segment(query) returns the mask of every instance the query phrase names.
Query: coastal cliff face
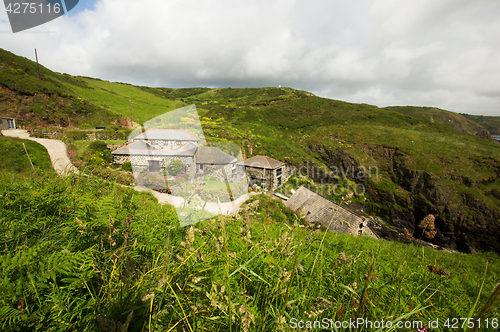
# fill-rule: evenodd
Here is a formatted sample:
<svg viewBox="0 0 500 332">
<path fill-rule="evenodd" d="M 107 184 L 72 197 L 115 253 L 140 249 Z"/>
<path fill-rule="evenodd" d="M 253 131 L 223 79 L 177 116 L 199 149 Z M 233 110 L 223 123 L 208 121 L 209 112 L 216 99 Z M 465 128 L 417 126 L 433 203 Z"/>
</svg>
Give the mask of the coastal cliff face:
<svg viewBox="0 0 500 332">
<path fill-rule="evenodd" d="M 492 251 L 500 254 L 500 193 L 495 190 L 488 190 L 488 184 L 500 180 L 500 162 L 491 158 L 477 159 L 477 167 L 484 167 L 495 171 L 491 177 L 479 180 L 473 180 L 466 176 L 453 173 L 452 168 L 439 176 L 427 171 L 413 169 L 409 157 L 397 148 L 375 145 L 363 145 L 354 147 L 378 162 L 379 170 L 385 174 L 396 189 L 381 188 L 370 178 L 355 180 L 364 184 L 371 201 L 364 206 L 364 210 L 381 217 L 386 223 L 378 223 L 374 230 L 382 238 L 405 241 L 404 228 L 416 239 L 422 238 L 422 230 L 417 226 L 426 215 L 432 214 L 436 217 L 435 224 L 438 232 L 434 238 L 426 241 L 442 247 L 469 253 L 477 251 Z M 326 164 L 345 168 L 362 166 L 359 161 L 345 150 L 331 149 L 321 144 L 314 144 L 309 146 L 312 152 L 319 156 Z M 315 181 L 327 178 L 320 174 L 315 174 Z"/>
</svg>

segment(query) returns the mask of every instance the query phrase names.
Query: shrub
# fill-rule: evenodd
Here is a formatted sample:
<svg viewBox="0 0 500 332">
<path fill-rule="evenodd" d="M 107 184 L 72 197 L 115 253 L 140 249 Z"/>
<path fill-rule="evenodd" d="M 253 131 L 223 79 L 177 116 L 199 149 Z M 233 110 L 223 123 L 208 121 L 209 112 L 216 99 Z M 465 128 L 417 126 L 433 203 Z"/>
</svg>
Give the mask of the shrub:
<svg viewBox="0 0 500 332">
<path fill-rule="evenodd" d="M 89 164 L 93 166 L 103 167 L 106 166 L 107 163 L 106 162 L 103 158 L 102 153 L 96 152 L 95 153 L 91 155 L 88 161 Z"/>
<path fill-rule="evenodd" d="M 132 171 L 132 167 L 131 162 L 124 162 L 126 163 L 122 164 L 121 168 L 125 171 L 129 171 L 130 172 Z"/>
<path fill-rule="evenodd" d="M 168 164 L 167 169 L 168 173 L 171 175 L 175 176 L 184 172 L 184 164 L 179 160 L 174 160 Z"/>
<path fill-rule="evenodd" d="M 111 163 L 113 159 L 111 152 L 107 147 L 107 145 L 105 141 L 95 140 L 97 141 L 94 141 L 88 146 L 86 151 L 90 154 L 93 155 L 99 156 L 101 159 L 107 163 Z"/>
</svg>

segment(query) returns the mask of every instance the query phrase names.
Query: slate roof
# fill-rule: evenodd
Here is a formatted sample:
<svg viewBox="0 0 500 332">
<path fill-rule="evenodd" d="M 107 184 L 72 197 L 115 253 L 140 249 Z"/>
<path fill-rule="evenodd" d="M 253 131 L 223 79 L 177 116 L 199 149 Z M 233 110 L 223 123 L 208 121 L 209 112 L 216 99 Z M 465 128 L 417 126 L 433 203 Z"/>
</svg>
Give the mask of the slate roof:
<svg viewBox="0 0 500 332">
<path fill-rule="evenodd" d="M 187 130 L 165 129 L 149 129 L 133 138 L 133 140 L 155 140 L 176 141 L 199 141 L 199 138 L 192 134 Z"/>
<path fill-rule="evenodd" d="M 236 158 L 215 147 L 199 147 L 197 157 L 197 164 L 224 165 L 237 162 Z"/>
<path fill-rule="evenodd" d="M 285 205 L 297 212 L 302 209 L 305 214 L 306 221 L 311 222 L 318 222 L 325 226 L 328 230 L 333 231 L 358 235 L 360 230 L 362 230 L 362 234 L 375 237 L 372 231 L 367 227 L 360 228 L 360 224 L 363 224 L 363 219 L 351 212 L 341 207 L 337 204 L 314 192 L 302 186 L 285 202 Z"/>
<path fill-rule="evenodd" d="M 110 153 L 114 155 L 136 155 L 159 156 L 186 156 L 193 157 L 195 154 L 198 147 L 197 145 L 191 142 L 186 143 L 185 145 L 175 150 L 156 150 L 152 149 L 148 143 L 144 141 L 137 141 L 132 143 L 124 145 Z"/>
<path fill-rule="evenodd" d="M 253 157 L 252 157 L 242 161 L 238 162 L 237 165 L 251 167 L 269 169 L 273 169 L 285 166 L 285 163 L 267 156 L 258 155 Z"/>
</svg>

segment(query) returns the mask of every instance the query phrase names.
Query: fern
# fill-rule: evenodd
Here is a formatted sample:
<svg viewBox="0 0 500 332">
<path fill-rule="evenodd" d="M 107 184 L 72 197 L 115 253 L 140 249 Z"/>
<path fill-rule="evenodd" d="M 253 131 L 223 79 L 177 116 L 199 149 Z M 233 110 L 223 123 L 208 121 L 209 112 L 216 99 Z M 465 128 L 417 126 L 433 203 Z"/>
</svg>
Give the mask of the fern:
<svg viewBox="0 0 500 332">
<path fill-rule="evenodd" d="M 21 321 L 26 319 L 27 318 L 26 314 L 22 311 L 5 305 L 0 306 L 0 326 L 2 326 L 2 329 L 9 327 L 15 326 Z"/>
</svg>

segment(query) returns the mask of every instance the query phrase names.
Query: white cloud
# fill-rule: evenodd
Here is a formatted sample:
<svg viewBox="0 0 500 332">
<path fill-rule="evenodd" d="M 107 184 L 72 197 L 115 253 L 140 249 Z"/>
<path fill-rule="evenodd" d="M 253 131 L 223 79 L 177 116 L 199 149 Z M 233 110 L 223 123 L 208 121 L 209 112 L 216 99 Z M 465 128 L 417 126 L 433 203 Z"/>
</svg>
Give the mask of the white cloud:
<svg viewBox="0 0 500 332">
<path fill-rule="evenodd" d="M 178 87 L 183 86 L 290 86 L 328 97 L 383 106 L 398 104 L 436 106 L 454 111 L 500 115 L 500 29 L 500 2 L 496 0 L 417 0 L 413 1 L 383 0 L 334 1 L 318 0 L 305 2 L 278 0 L 271 1 L 187 0 L 158 1 L 98 0 L 94 10 L 84 10 L 70 17 L 66 16 L 22 33 L 10 34 L 5 12 L 0 12 L 2 48 L 33 59 L 33 48 L 37 47 L 41 62 L 49 68 L 57 71 L 146 85 Z"/>
</svg>

